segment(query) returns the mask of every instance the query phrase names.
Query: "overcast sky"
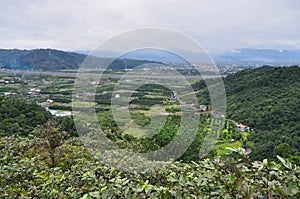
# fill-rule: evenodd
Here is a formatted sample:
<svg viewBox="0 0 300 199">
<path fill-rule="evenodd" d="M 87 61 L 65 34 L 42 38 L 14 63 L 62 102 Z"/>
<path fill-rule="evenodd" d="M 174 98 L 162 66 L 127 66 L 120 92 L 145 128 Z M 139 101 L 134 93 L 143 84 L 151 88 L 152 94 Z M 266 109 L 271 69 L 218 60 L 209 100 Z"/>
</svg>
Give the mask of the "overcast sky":
<svg viewBox="0 0 300 199">
<path fill-rule="evenodd" d="M 42 48 L 54 48 L 64 50 L 90 50 L 94 48 L 100 43 L 121 32 L 143 27 L 159 27 L 173 29 L 183 33 L 194 39 L 202 45 L 210 52 L 252 47 L 259 48 L 294 49 L 300 49 L 300 0 L 294 0 L 170 0 L 0 0 L 1 15 L 0 20 L 0 48 L 19 48 L 23 49 Z"/>
</svg>

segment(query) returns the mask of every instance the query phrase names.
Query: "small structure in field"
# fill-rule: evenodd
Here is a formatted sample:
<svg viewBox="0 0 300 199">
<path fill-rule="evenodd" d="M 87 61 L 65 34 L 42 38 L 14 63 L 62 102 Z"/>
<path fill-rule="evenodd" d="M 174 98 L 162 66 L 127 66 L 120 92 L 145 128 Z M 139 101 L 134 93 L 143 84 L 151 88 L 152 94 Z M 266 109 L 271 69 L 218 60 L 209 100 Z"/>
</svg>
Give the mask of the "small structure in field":
<svg viewBox="0 0 300 199">
<path fill-rule="evenodd" d="M 202 111 L 207 111 L 208 107 L 207 105 L 200 105 L 199 110 Z"/>
<path fill-rule="evenodd" d="M 18 93 L 10 92 L 5 92 L 4 95 L 5 96 L 7 97 L 8 96 L 18 95 L 16 94 Z"/>
<path fill-rule="evenodd" d="M 218 113 L 212 112 L 211 115 L 213 118 L 218 119 L 225 119 L 226 118 L 225 114 Z"/>
<path fill-rule="evenodd" d="M 73 114 L 69 111 L 66 111 L 60 112 L 56 110 L 49 110 L 49 111 L 51 114 L 52 115 L 56 117 L 61 117 L 70 116 Z"/>
<path fill-rule="evenodd" d="M 250 129 L 250 128 L 244 124 L 242 123 L 241 123 L 237 124 L 237 126 L 238 130 L 243 132 L 251 130 Z"/>
<path fill-rule="evenodd" d="M 47 101 L 46 99 L 46 102 L 51 103 L 53 103 L 53 100 L 52 99 L 48 99 Z"/>
<path fill-rule="evenodd" d="M 170 100 L 177 100 L 177 97 L 175 93 L 173 96 L 171 96 Z"/>
<path fill-rule="evenodd" d="M 40 89 L 31 88 L 27 93 L 28 95 L 35 96 L 39 95 L 41 91 Z"/>
</svg>

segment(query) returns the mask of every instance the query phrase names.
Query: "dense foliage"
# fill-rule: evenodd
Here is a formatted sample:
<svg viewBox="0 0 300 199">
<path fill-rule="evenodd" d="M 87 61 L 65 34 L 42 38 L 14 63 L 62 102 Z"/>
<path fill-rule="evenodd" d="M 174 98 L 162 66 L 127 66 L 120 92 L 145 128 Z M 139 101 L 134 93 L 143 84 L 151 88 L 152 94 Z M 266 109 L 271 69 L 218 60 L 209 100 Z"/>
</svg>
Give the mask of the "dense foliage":
<svg viewBox="0 0 300 199">
<path fill-rule="evenodd" d="M 128 164 L 127 171 L 117 169 L 99 160 L 92 158 L 88 151 L 84 148 L 76 138 L 67 139 L 55 130 L 50 131 L 55 135 L 50 137 L 45 131 L 40 137 L 33 136 L 29 138 L 7 137 L 0 138 L 0 190 L 2 198 L 129 198 L 299 198 L 299 180 L 300 168 L 279 157 L 277 163 L 266 159 L 262 162 L 257 161 L 251 162 L 248 157 L 249 152 L 242 149 L 234 149 L 231 155 L 220 158 L 215 158 L 189 163 L 162 163 L 166 165 L 162 167 L 158 161 L 155 169 L 137 173 Z M 60 140 L 55 146 L 51 144 L 54 138 Z M 50 160 L 54 157 L 55 161 Z M 103 158 L 111 158 L 108 156 Z"/>
<path fill-rule="evenodd" d="M 0 97 L 0 135 L 26 135 L 34 129 L 37 125 L 45 123 L 51 116 L 51 114 L 43 108 L 37 104 L 29 103 L 23 100 L 13 99 L 6 98 Z"/>
<path fill-rule="evenodd" d="M 251 157 L 255 159 L 274 158 L 278 155 L 285 157 L 292 157 L 295 161 L 299 161 L 300 153 L 300 105 L 300 69 L 297 65 L 293 67 L 264 67 L 253 70 L 246 70 L 230 75 L 225 78 L 225 82 L 228 104 L 228 117 L 237 121 L 242 122 L 255 130 L 248 136 L 248 142 L 244 144 L 254 150 Z"/>
</svg>

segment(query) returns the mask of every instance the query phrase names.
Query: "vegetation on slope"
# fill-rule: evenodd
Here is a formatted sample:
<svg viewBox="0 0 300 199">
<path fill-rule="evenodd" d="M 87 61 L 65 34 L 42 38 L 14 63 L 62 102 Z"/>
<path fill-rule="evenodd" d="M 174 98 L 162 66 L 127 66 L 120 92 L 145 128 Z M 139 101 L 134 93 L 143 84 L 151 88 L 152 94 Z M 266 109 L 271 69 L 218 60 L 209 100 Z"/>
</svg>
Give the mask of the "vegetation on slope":
<svg viewBox="0 0 300 199">
<path fill-rule="evenodd" d="M 0 135 L 28 135 L 37 125 L 44 124 L 51 116 L 51 114 L 43 108 L 37 104 L 29 103 L 23 100 L 14 100 L 7 98 L 0 97 Z"/>
<path fill-rule="evenodd" d="M 50 128 L 53 134 L 48 134 L 42 126 L 37 136 L 31 135 L 30 138 L 11 137 L 0 137 L 0 185 L 1 197 L 6 198 L 81 198 L 85 199 L 100 198 L 299 198 L 299 178 L 300 170 L 299 166 L 295 165 L 280 157 L 277 163 L 266 159 L 262 162 L 258 161 L 252 162 L 248 156 L 249 152 L 243 149 L 236 149 L 228 156 L 189 163 L 182 163 L 178 162 L 170 163 L 153 162 L 155 168 L 138 173 L 128 164 L 125 170 L 119 170 L 114 167 L 92 157 L 76 138 L 66 139 L 60 131 Z M 102 158 L 107 159 L 112 158 L 108 156 Z M 129 157 L 123 157 L 127 162 Z M 58 138 L 59 142 L 52 142 Z M 51 161 L 54 156 L 55 160 Z"/>
<path fill-rule="evenodd" d="M 293 67 L 264 67 L 252 70 L 246 70 L 228 76 L 224 79 L 226 89 L 228 105 L 228 117 L 234 120 L 244 123 L 255 130 L 248 135 L 248 141 L 244 143 L 246 147 L 250 147 L 253 151 L 251 155 L 252 159 L 274 158 L 278 155 L 289 157 L 300 160 L 300 113 L 300 69 L 297 65 Z"/>
<path fill-rule="evenodd" d="M 13 100 L 6 98 L 0 98 L 1 128 L 12 125 L 11 129 L 4 129 L 0 138 L 0 190 L 2 198 L 136 198 L 299 198 L 300 175 L 299 166 L 293 164 L 277 155 L 290 157 L 296 162 L 299 149 L 299 125 L 297 125 L 299 108 L 299 67 L 281 68 L 274 68 L 266 67 L 260 69 L 245 71 L 230 75 L 225 80 L 228 98 L 229 117 L 237 121 L 245 123 L 255 129 L 244 141 L 244 145 L 252 149 L 252 154 L 250 150 L 225 148 L 240 146 L 240 142 L 226 142 L 232 138 L 239 140 L 241 136 L 227 120 L 220 141 L 225 141 L 222 145 L 218 145 L 216 151 L 219 155 L 225 150 L 233 152 L 231 154 L 197 161 L 199 148 L 205 132 L 208 127 L 209 117 L 201 117 L 202 121 L 196 139 L 181 159 L 189 163 L 178 162 L 170 163 L 154 162 L 155 169 L 137 173 L 128 161 L 131 157 L 126 156 L 122 157 L 124 162 L 115 160 L 117 165 L 122 165 L 124 169 L 119 169 L 105 161 L 111 159 L 109 153 L 101 154 L 101 160 L 94 158 L 76 137 L 72 137 L 65 131 L 74 132 L 74 125 L 71 118 L 54 122 L 48 122 L 45 126 L 34 127 L 47 121 L 47 112 L 36 104 L 30 104 L 20 100 Z M 100 125 L 111 125 L 109 137 L 113 140 L 119 142 L 128 150 L 133 150 L 131 140 L 141 142 L 142 152 L 156 150 L 171 139 L 177 130 L 170 125 L 178 123 L 179 115 L 169 115 L 167 126 L 153 137 L 136 140 L 132 137 L 119 131 L 115 124 L 110 122 L 111 113 L 103 108 L 99 112 L 99 116 L 107 119 Z M 144 93 L 140 92 L 135 95 L 137 100 L 133 101 L 130 108 L 134 111 L 141 107 L 147 110 L 147 105 L 152 106 L 153 102 L 144 98 Z M 208 94 L 205 90 L 205 84 L 200 82 L 193 86 L 199 90 L 203 90 L 199 94 L 201 102 L 207 100 Z M 149 118 L 144 114 L 142 118 L 137 113 L 133 112 L 135 123 L 146 124 Z M 96 100 L 105 103 L 111 96 L 98 93 Z M 23 131 L 21 125 L 29 121 L 41 123 L 25 124 L 31 127 Z M 261 161 L 253 161 L 253 159 L 262 159 L 265 155 L 272 158 Z M 147 167 L 147 162 L 143 159 L 135 160 Z M 175 113 L 176 102 L 172 102 L 172 112 Z M 29 136 L 10 136 L 14 134 L 28 135 Z M 150 89 L 147 94 L 153 94 Z M 3 123 L 8 118 L 10 122 Z M 166 91 L 166 96 L 171 95 Z M 40 121 L 44 116 L 45 120 Z"/>
</svg>

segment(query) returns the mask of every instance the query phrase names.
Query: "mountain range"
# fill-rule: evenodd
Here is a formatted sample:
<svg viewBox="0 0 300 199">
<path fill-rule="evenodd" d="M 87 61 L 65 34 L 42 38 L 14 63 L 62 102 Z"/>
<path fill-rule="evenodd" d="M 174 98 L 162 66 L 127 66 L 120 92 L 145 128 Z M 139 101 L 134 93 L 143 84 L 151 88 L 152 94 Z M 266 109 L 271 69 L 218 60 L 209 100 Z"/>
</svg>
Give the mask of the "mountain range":
<svg viewBox="0 0 300 199">
<path fill-rule="evenodd" d="M 296 65 L 300 63 L 300 50 L 288 50 L 266 49 L 259 49 L 243 48 L 245 49 L 241 49 L 231 50 L 220 54 L 216 54 L 212 56 L 216 63 L 246 64 L 257 63 L 275 65 Z"/>
<path fill-rule="evenodd" d="M 78 69 L 87 56 L 87 51 L 69 52 L 52 49 L 36 49 L 30 50 L 8 49 L 0 49 L 0 68 L 4 68 L 28 70 L 50 71 L 72 69 Z M 246 48 L 242 49 L 237 49 L 217 54 L 212 54 L 211 57 L 218 65 L 226 64 L 247 65 L 251 66 L 272 65 L 278 66 L 283 65 L 298 65 L 300 62 L 300 50 L 287 50 L 265 49 L 257 49 Z M 138 65 L 150 63 L 175 63 L 184 64 L 188 63 L 184 59 L 177 55 L 166 51 L 148 49 L 146 50 L 141 50 L 128 53 L 117 59 L 110 65 L 110 68 L 132 68 Z M 101 63 L 109 61 L 116 53 L 111 53 L 107 52 L 103 54 L 107 57 L 95 57 L 96 63 Z"/>
<path fill-rule="evenodd" d="M 253 66 L 272 65 L 276 66 L 287 65 L 296 65 L 300 64 L 300 50 L 271 49 L 245 48 L 235 49 L 217 53 L 211 52 L 207 52 L 207 55 L 211 57 L 215 63 L 219 65 L 234 64 L 242 66 Z M 136 59 L 145 60 L 153 60 L 158 61 L 169 64 L 187 64 L 187 61 L 181 56 L 171 52 L 165 50 L 157 49 L 141 49 L 123 55 L 124 58 Z M 98 54 L 104 55 L 108 57 L 112 57 L 117 54 L 113 52 L 102 52 Z M 197 53 L 190 51 L 184 51 L 185 54 L 189 54 L 193 56 L 197 57 Z M 86 51 L 79 51 L 82 53 L 89 53 Z"/>
<path fill-rule="evenodd" d="M 0 66 L 3 68 L 17 69 L 32 70 L 46 70 L 69 69 L 74 69 L 78 68 L 81 62 L 85 59 L 86 55 L 70 52 L 66 52 L 57 50 L 49 49 L 40 49 L 28 50 L 10 49 L 12 50 L 0 49 Z"/>
<path fill-rule="evenodd" d="M 87 55 L 74 52 L 68 52 L 59 50 L 51 49 L 38 49 L 30 50 L 8 49 L 0 49 L 0 68 L 4 68 L 20 70 L 31 70 L 48 71 L 52 71 L 74 69 L 78 69 L 85 59 L 86 59 Z M 90 57 L 89 61 L 92 61 L 91 66 L 95 68 L 100 67 L 104 65 L 113 61 L 108 68 L 121 69 L 128 68 L 132 68 L 139 65 L 153 63 L 157 63 L 159 62 L 152 61 L 133 59 L 125 59 L 127 58 L 117 59 L 105 57 Z"/>
</svg>

